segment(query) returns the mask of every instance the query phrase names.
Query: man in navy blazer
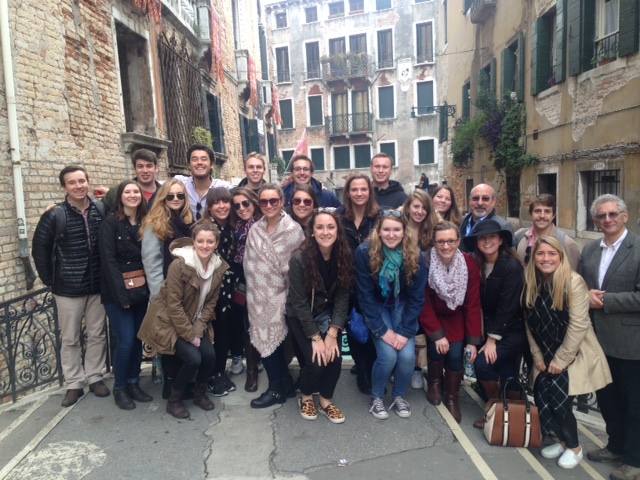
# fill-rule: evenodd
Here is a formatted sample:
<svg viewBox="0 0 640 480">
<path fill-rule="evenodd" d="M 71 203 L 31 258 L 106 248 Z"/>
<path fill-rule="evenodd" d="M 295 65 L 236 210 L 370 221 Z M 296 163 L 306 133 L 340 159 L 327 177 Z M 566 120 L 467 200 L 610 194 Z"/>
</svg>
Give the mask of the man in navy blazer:
<svg viewBox="0 0 640 480">
<path fill-rule="evenodd" d="M 598 339 L 607 357 L 612 376 L 614 382 L 597 392 L 598 404 L 606 424 L 609 437 L 607 447 L 589 452 L 588 457 L 591 461 L 608 462 L 622 462 L 622 466 L 612 472 L 610 478 L 614 480 L 640 479 L 640 238 L 626 229 L 628 218 L 627 207 L 623 200 L 614 195 L 606 194 L 595 199 L 591 207 L 591 214 L 597 227 L 604 233 L 604 237 L 589 244 L 582 251 L 579 269 L 589 288 L 591 314 Z"/>
</svg>

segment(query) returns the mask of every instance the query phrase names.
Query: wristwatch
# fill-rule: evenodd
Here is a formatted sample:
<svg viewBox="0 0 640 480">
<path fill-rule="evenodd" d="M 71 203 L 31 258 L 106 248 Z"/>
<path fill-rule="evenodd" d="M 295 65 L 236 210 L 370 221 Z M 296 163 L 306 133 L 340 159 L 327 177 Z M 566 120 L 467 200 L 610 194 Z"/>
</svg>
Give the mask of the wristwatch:
<svg viewBox="0 0 640 480">
<path fill-rule="evenodd" d="M 310 340 L 314 342 L 321 341 L 322 339 L 321 335 L 318 333 L 317 333 L 310 337 Z"/>
</svg>

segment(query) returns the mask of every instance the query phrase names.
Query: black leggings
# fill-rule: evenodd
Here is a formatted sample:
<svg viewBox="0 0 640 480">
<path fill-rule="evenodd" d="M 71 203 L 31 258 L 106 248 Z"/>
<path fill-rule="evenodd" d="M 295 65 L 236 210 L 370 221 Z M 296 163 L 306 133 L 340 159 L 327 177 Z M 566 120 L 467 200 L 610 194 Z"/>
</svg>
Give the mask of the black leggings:
<svg viewBox="0 0 640 480">
<path fill-rule="evenodd" d="M 176 375 L 173 385 L 174 390 L 184 391 L 190 381 L 197 371 L 196 382 L 200 384 L 206 384 L 211 376 L 214 367 L 216 354 L 213 347 L 206 333 L 201 340 L 200 347 L 197 347 L 181 338 L 178 338 L 175 347 L 176 351 L 175 355 L 181 359 L 183 363 Z"/>
<path fill-rule="evenodd" d="M 561 442 L 565 442 L 567 448 L 576 448 L 579 446 L 577 422 L 572 410 L 574 396 L 570 396 L 567 400 L 569 404 L 566 415 L 563 415 L 558 413 L 554 414 L 551 425 L 551 429 L 557 436 Z"/>
<path fill-rule="evenodd" d="M 273 353 L 266 357 L 262 357 L 262 362 L 268 377 L 270 388 L 271 389 L 281 388 L 285 375 L 288 375 L 288 369 L 287 364 L 285 361 L 284 349 L 283 344 L 280 344 Z"/>
</svg>

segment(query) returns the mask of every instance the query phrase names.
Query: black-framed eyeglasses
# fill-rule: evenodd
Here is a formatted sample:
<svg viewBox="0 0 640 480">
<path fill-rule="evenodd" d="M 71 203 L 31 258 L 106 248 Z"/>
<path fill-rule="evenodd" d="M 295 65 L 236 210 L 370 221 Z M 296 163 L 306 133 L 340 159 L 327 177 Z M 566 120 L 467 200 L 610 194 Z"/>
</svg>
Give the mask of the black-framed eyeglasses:
<svg viewBox="0 0 640 480">
<path fill-rule="evenodd" d="M 484 202 L 488 202 L 493 198 L 487 195 L 485 196 L 476 196 L 470 197 L 470 200 L 474 202 L 477 202 L 481 200 Z"/>
<path fill-rule="evenodd" d="M 238 203 L 233 203 L 233 209 L 236 211 L 240 210 L 240 208 L 249 208 L 249 207 L 251 203 L 249 200 L 245 200 Z"/>
<path fill-rule="evenodd" d="M 455 245 L 459 240 L 460 239 L 450 239 L 446 240 L 436 240 L 434 243 L 439 246 L 444 246 L 445 244 L 451 246 Z"/>
<path fill-rule="evenodd" d="M 185 200 L 185 195 L 184 193 L 180 193 L 174 194 L 170 193 L 166 195 L 166 200 L 171 201 L 172 201 L 176 198 L 179 200 Z"/>
<path fill-rule="evenodd" d="M 297 197 L 292 199 L 292 204 L 298 206 L 303 203 L 305 206 L 310 206 L 313 204 L 313 200 L 309 198 L 302 199 L 302 198 Z"/>
<path fill-rule="evenodd" d="M 319 207 L 314 210 L 314 213 L 317 214 L 325 213 L 332 214 L 336 212 L 338 208 L 334 207 Z"/>
<path fill-rule="evenodd" d="M 259 202 L 260 207 L 267 207 L 269 204 L 273 207 L 277 206 L 280 203 L 281 199 L 279 198 L 271 198 L 269 199 L 260 199 Z"/>
<path fill-rule="evenodd" d="M 525 252 L 524 263 L 527 264 L 530 262 L 532 248 L 529 244 L 526 249 Z"/>
<path fill-rule="evenodd" d="M 311 171 L 310 167 L 296 167 L 292 169 L 292 171 L 297 172 L 304 172 L 306 173 Z"/>
<path fill-rule="evenodd" d="M 202 205 L 199 201 L 196 205 L 196 220 L 200 220 L 202 217 L 202 212 L 201 214 L 202 206 Z"/>
<path fill-rule="evenodd" d="M 623 212 L 612 212 L 610 213 L 604 213 L 596 215 L 595 216 L 594 218 L 599 221 L 603 221 L 606 220 L 607 216 L 612 220 L 613 220 L 617 219 L 620 214 L 625 213 Z"/>
<path fill-rule="evenodd" d="M 382 218 L 393 217 L 398 218 L 402 218 L 403 214 L 400 210 L 390 209 L 388 210 L 382 210 L 379 215 Z"/>
</svg>

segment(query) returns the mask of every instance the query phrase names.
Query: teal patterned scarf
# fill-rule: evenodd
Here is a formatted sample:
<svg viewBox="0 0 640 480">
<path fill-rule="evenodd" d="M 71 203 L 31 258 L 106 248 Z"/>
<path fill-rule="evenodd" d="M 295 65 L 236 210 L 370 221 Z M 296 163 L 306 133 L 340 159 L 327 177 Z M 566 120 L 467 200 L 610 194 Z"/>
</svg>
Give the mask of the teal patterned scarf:
<svg viewBox="0 0 640 480">
<path fill-rule="evenodd" d="M 403 266 L 403 254 L 402 247 L 391 249 L 384 245 L 383 246 L 384 262 L 381 269 L 379 277 L 379 285 L 382 291 L 382 297 L 389 298 L 390 286 L 393 282 L 393 293 L 397 302 L 400 291 L 400 272 Z"/>
</svg>

